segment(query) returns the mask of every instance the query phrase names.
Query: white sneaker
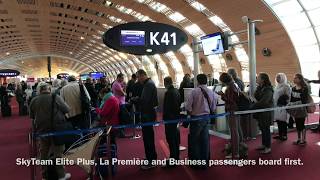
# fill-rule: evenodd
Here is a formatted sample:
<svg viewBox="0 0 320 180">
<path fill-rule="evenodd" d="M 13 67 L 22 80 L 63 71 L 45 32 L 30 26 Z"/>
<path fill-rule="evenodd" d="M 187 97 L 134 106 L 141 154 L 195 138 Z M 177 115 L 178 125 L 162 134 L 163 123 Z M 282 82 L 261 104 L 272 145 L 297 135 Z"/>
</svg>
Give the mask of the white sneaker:
<svg viewBox="0 0 320 180">
<path fill-rule="evenodd" d="M 259 152 L 262 154 L 267 154 L 271 153 L 271 148 L 266 148 L 262 151 Z"/>
<path fill-rule="evenodd" d="M 155 168 L 157 166 L 150 164 L 146 165 L 142 165 L 141 168 L 140 166 L 141 170 L 147 170 Z"/>
<path fill-rule="evenodd" d="M 59 178 L 59 180 L 66 180 L 71 178 L 71 174 L 69 173 L 65 173 L 65 176 L 63 178 Z"/>
<path fill-rule="evenodd" d="M 183 151 L 187 149 L 187 148 L 183 146 L 179 146 L 179 151 Z"/>
</svg>

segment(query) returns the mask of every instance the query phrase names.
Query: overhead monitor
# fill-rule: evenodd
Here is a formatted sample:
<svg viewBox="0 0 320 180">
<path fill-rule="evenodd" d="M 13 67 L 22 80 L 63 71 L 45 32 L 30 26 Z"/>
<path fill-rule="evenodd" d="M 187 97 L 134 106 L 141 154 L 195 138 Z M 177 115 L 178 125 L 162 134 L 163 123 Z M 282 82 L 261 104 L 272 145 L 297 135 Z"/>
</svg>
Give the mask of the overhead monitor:
<svg viewBox="0 0 320 180">
<path fill-rule="evenodd" d="M 215 33 L 211 34 L 201 37 L 202 47 L 203 47 L 204 55 L 208 56 L 209 55 L 221 54 L 224 53 L 223 41 L 222 36 L 220 32 Z"/>
<path fill-rule="evenodd" d="M 100 79 L 101 77 L 105 77 L 105 74 L 102 72 L 91 72 L 90 75 L 91 78 L 94 79 Z"/>
<path fill-rule="evenodd" d="M 90 78 L 89 74 L 80 74 L 80 79 L 83 81 L 87 79 L 89 76 Z"/>
<path fill-rule="evenodd" d="M 123 46 L 144 46 L 145 44 L 145 31 L 133 30 L 121 30 L 121 43 L 119 43 Z"/>
<path fill-rule="evenodd" d="M 68 73 L 60 73 L 56 76 L 59 76 L 63 79 L 68 79 L 69 75 Z"/>
</svg>

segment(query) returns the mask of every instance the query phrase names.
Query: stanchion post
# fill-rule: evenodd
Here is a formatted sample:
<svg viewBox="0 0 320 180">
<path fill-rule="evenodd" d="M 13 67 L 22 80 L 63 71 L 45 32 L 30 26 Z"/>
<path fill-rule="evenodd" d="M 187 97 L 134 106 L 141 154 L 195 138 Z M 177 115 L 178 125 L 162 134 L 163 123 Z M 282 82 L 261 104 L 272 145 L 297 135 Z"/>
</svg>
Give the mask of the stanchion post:
<svg viewBox="0 0 320 180">
<path fill-rule="evenodd" d="M 133 122 L 135 126 L 136 124 L 136 117 L 135 119 L 136 112 L 136 108 L 134 104 L 133 104 L 132 108 L 133 114 Z M 134 126 L 133 131 L 132 139 L 138 139 L 142 137 L 140 135 L 136 135 L 136 126 L 135 128 Z"/>
</svg>

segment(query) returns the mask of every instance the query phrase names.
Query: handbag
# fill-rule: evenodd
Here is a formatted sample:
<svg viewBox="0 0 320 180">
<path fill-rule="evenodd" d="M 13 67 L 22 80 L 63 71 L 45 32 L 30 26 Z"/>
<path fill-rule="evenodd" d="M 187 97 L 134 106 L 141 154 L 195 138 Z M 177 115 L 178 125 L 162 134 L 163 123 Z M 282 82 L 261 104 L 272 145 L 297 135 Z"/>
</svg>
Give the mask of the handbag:
<svg viewBox="0 0 320 180">
<path fill-rule="evenodd" d="M 73 130 L 73 127 L 71 123 L 65 120 L 65 118 L 59 123 L 54 124 L 53 120 L 54 118 L 54 108 L 56 95 L 54 93 L 52 96 L 51 119 L 51 126 L 53 131 L 55 132 L 59 132 Z M 67 143 L 74 142 L 75 138 L 74 135 L 68 134 L 70 135 L 61 135 L 53 136 L 53 143 L 58 146 L 63 145 Z"/>
<path fill-rule="evenodd" d="M 314 103 L 314 102 L 311 96 L 309 94 L 307 97 L 307 102 L 308 104 L 312 104 L 314 105 L 307 106 L 307 113 L 314 113 L 316 110 L 316 105 L 312 103 Z"/>
<path fill-rule="evenodd" d="M 297 118 L 305 118 L 307 115 L 307 111 L 306 109 L 308 108 L 302 107 L 297 107 L 299 108 L 287 109 L 287 111 L 292 117 Z M 299 103 L 289 103 L 289 105 L 296 105 L 301 104 L 301 102 Z"/>
<path fill-rule="evenodd" d="M 215 114 L 214 111 L 213 112 L 211 108 L 210 104 L 211 106 L 210 100 L 208 94 L 203 90 L 205 89 L 203 89 L 200 87 L 199 87 L 201 90 L 203 94 L 207 101 L 210 111 L 210 116 L 214 115 Z M 210 124 L 213 124 L 211 125 L 215 124 L 216 118 L 210 118 Z"/>
</svg>

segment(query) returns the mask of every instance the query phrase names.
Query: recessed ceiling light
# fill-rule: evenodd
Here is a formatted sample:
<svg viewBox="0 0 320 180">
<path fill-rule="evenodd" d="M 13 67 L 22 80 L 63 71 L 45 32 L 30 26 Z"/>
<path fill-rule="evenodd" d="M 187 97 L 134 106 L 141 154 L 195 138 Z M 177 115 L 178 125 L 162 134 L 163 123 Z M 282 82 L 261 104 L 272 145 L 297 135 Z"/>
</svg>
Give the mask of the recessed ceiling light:
<svg viewBox="0 0 320 180">
<path fill-rule="evenodd" d="M 82 40 L 86 39 L 82 36 L 79 38 Z"/>
<path fill-rule="evenodd" d="M 152 49 L 146 49 L 146 52 L 152 52 Z"/>
<path fill-rule="evenodd" d="M 69 54 L 73 54 L 73 52 L 69 52 Z"/>
<path fill-rule="evenodd" d="M 10 55 L 9 51 L 8 53 L 7 51 L 6 55 Z"/>
</svg>

